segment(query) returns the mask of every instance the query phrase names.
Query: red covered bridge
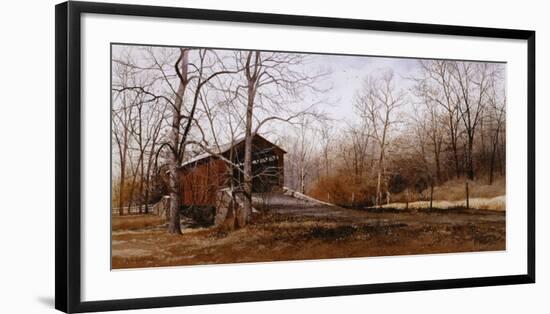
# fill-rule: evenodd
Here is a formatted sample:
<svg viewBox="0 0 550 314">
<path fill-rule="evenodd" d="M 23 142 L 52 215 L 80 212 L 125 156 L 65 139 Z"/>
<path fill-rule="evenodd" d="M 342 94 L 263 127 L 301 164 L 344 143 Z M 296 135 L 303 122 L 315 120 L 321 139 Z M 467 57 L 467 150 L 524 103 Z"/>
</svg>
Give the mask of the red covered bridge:
<svg viewBox="0 0 550 314">
<path fill-rule="evenodd" d="M 182 193 L 184 205 L 214 206 L 217 192 L 221 189 L 233 187 L 236 191 L 242 188 L 243 178 L 242 170 L 244 165 L 244 137 L 235 140 L 231 143 L 225 144 L 216 149 L 214 154 L 210 153 L 202 154 L 184 163 L 180 168 Z M 286 151 L 258 134 L 253 134 L 252 160 L 253 188 L 254 193 L 281 190 L 284 184 L 284 155 Z M 238 169 L 220 158 L 220 156 L 232 162 Z"/>
</svg>

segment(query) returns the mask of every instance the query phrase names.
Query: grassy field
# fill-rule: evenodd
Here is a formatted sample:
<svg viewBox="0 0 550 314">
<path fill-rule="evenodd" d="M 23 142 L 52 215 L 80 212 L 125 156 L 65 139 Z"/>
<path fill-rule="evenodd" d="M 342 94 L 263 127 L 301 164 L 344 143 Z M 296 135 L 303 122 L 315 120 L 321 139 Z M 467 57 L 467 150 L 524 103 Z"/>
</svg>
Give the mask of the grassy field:
<svg viewBox="0 0 550 314">
<path fill-rule="evenodd" d="M 112 265 L 114 269 L 128 268 L 185 265 L 315 259 L 421 254 L 505 250 L 505 213 L 496 211 L 455 209 L 435 210 L 400 210 L 388 208 L 373 210 L 352 210 L 337 208 L 317 208 L 314 215 L 301 211 L 281 213 L 275 212 L 256 214 L 248 227 L 230 232 L 224 232 L 216 228 L 194 228 L 189 220 L 182 218 L 183 236 L 167 235 L 164 219 L 156 216 L 113 216 L 112 245 Z"/>
</svg>

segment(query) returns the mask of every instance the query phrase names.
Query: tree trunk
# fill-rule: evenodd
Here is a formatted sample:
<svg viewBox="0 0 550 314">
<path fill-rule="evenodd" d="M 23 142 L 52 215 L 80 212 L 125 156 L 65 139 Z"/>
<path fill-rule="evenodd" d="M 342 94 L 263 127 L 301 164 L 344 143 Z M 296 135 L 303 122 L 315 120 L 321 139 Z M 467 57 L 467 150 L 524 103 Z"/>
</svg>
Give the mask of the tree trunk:
<svg viewBox="0 0 550 314">
<path fill-rule="evenodd" d="M 469 209 L 469 185 L 467 180 L 465 184 L 466 196 L 466 209 Z"/>
<path fill-rule="evenodd" d="M 490 169 L 489 180 L 489 184 L 492 185 L 494 177 L 494 170 L 495 162 L 499 140 L 500 126 L 500 122 L 499 120 L 495 133 L 494 137 L 492 141 L 492 147 L 490 159 Z"/>
<path fill-rule="evenodd" d="M 135 186 L 136 175 L 137 174 L 133 173 L 133 177 L 131 183 L 129 194 L 128 203 L 128 210 L 127 208 L 128 215 L 132 215 L 131 210 L 133 203 L 134 194 Z"/>
<path fill-rule="evenodd" d="M 180 215 L 181 193 L 179 186 L 180 184 L 179 179 L 178 172 L 176 167 L 171 167 L 170 174 L 169 182 L 170 194 L 170 207 L 168 228 L 168 232 L 172 234 L 182 234 L 181 230 Z"/>
<path fill-rule="evenodd" d="M 406 192 L 406 204 L 405 209 L 408 210 L 409 206 L 409 190 L 407 187 Z"/>
<path fill-rule="evenodd" d="M 172 147 L 170 156 L 169 169 L 170 216 L 170 220 L 168 224 L 168 233 L 173 234 L 181 234 L 180 210 L 182 202 L 181 201 L 181 195 L 183 192 L 180 185 L 180 177 L 178 171 L 181 153 L 180 140 L 181 109 L 187 84 L 188 60 L 189 50 L 181 50 L 181 73 L 180 82 L 172 108 L 171 143 Z"/>
<path fill-rule="evenodd" d="M 434 152 L 435 151 L 434 155 L 435 155 L 436 173 L 437 184 L 441 184 L 439 183 L 442 182 L 441 174 L 440 157 L 440 147 L 439 149 L 436 145 Z"/>
<path fill-rule="evenodd" d="M 123 145 L 119 145 L 119 150 L 120 150 L 122 146 L 122 150 L 120 153 L 120 173 L 119 196 L 119 200 L 118 204 L 119 208 L 119 215 L 121 216 L 125 213 L 123 212 L 124 202 L 124 195 L 126 180 L 126 168 L 127 140 L 127 131 L 125 128 L 124 133 L 124 141 L 125 141 Z"/>
<path fill-rule="evenodd" d="M 493 144 L 492 151 L 491 151 L 489 175 L 489 185 L 491 185 L 493 184 L 494 174 L 494 168 L 497 144 L 498 142 L 498 136 L 497 134 L 497 139 Z"/>
<path fill-rule="evenodd" d="M 124 195 L 125 175 L 125 162 L 121 162 L 121 164 L 120 169 L 121 167 L 120 173 L 119 194 L 119 200 L 118 204 L 119 208 L 119 215 L 121 216 L 124 214 L 123 209 L 124 205 L 123 200 Z"/>
<path fill-rule="evenodd" d="M 458 154 L 458 150 L 457 146 L 456 139 L 453 139 L 452 142 L 452 147 L 454 160 L 455 166 L 455 174 L 456 178 L 459 178 L 460 176 L 460 166 Z"/>
<path fill-rule="evenodd" d="M 434 185 L 433 178 L 431 178 L 430 181 L 430 203 L 429 207 L 431 211 L 433 208 L 433 199 Z"/>
<path fill-rule="evenodd" d="M 376 199 L 376 205 L 381 206 L 381 171 L 378 172 L 377 182 Z"/>
<path fill-rule="evenodd" d="M 144 187 L 144 156 L 145 148 L 143 144 L 143 127 L 142 123 L 143 119 L 142 112 L 142 105 L 138 105 L 138 128 L 139 132 L 138 137 L 138 141 L 140 154 L 139 158 L 141 162 L 137 165 L 139 168 L 140 173 L 139 192 L 139 199 L 138 197 L 139 202 L 138 206 L 139 214 L 143 213 L 142 209 L 144 197 L 143 189 Z"/>
<path fill-rule="evenodd" d="M 458 152 L 458 137 L 457 133 L 458 123 L 453 122 L 455 121 L 454 111 L 450 111 L 449 114 L 449 130 L 451 141 L 451 145 L 453 153 L 454 164 L 455 168 L 455 174 L 456 178 L 460 178 L 460 166 Z M 458 115 L 458 110 L 456 110 L 456 114 Z"/>
<path fill-rule="evenodd" d="M 473 135 L 471 136 L 469 136 L 468 141 L 467 160 L 468 166 L 468 178 L 469 180 L 473 180 L 474 178 L 474 174 L 473 155 L 473 140 L 474 142 Z"/>
<path fill-rule="evenodd" d="M 305 194 L 305 170 L 303 164 L 300 170 L 300 192 L 303 194 Z"/>
<path fill-rule="evenodd" d="M 140 193 L 139 194 L 140 202 L 139 209 L 139 213 L 141 214 L 143 213 L 144 199 L 144 182 L 145 178 L 144 177 L 144 166 L 143 161 L 142 161 L 140 169 L 141 171 L 141 176 L 139 188 Z"/>
<path fill-rule="evenodd" d="M 329 175 L 329 162 L 328 153 L 328 149 L 325 148 L 325 152 L 324 154 L 325 160 L 325 164 L 326 176 L 328 179 Z"/>
<path fill-rule="evenodd" d="M 154 142 L 152 145 L 151 152 L 148 162 L 145 178 L 145 193 L 144 197 L 145 205 L 145 214 L 149 214 L 149 207 L 151 188 L 151 175 L 153 159 L 153 153 L 155 150 L 156 146 Z"/>
<path fill-rule="evenodd" d="M 153 159 L 149 158 L 148 164 L 145 176 L 144 199 L 145 205 L 144 209 L 144 213 L 147 214 L 149 213 L 149 201 L 151 186 L 151 179 L 150 181 L 151 173 L 151 166 L 152 160 Z M 153 152 L 154 150 L 154 145 L 152 150 Z"/>
<path fill-rule="evenodd" d="M 505 175 L 506 171 L 506 154 L 505 135 L 504 135 L 500 137 L 500 149 L 498 150 L 499 152 L 499 159 L 500 173 L 503 177 Z"/>
<path fill-rule="evenodd" d="M 244 227 L 248 220 L 248 216 L 251 211 L 252 205 L 252 180 L 253 176 L 252 171 L 252 143 L 253 137 L 252 133 L 253 111 L 255 92 L 255 80 L 248 80 L 248 93 L 246 117 L 245 136 L 245 150 L 243 171 L 244 173 L 244 183 L 243 187 L 244 193 L 243 209 L 239 208 L 237 215 L 237 227 Z"/>
</svg>

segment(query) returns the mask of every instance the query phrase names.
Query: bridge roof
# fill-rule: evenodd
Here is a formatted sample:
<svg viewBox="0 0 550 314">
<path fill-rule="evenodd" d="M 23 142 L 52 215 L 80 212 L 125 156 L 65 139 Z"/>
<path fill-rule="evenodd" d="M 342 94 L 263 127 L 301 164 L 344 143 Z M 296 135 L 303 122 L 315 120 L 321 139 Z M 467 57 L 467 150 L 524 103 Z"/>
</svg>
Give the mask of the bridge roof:
<svg viewBox="0 0 550 314">
<path fill-rule="evenodd" d="M 231 142 L 222 144 L 216 147 L 209 148 L 210 152 L 206 152 L 198 155 L 186 161 L 184 161 L 180 167 L 184 167 L 188 165 L 192 164 L 204 159 L 209 158 L 213 156 L 224 154 L 230 151 L 232 148 L 237 146 L 244 142 L 245 138 L 244 136 L 235 139 Z M 253 139 L 259 139 L 264 141 L 281 151 L 284 155 L 287 152 L 279 146 L 268 140 L 262 136 L 256 133 L 253 134 Z"/>
</svg>

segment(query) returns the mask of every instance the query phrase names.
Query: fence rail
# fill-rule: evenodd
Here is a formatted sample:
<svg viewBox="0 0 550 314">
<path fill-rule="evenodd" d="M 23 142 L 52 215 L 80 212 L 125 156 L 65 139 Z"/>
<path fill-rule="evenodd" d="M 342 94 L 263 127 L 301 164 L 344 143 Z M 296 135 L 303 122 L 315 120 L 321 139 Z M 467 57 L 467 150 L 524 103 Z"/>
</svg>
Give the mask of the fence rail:
<svg viewBox="0 0 550 314">
<path fill-rule="evenodd" d="M 145 213 L 145 207 L 142 203 L 141 205 L 137 205 L 129 207 L 122 207 L 122 211 L 123 215 L 131 215 L 140 214 L 140 207 L 141 209 L 141 213 Z M 115 215 L 119 215 L 120 213 L 120 207 L 113 207 L 112 210 L 112 214 Z M 147 206 L 149 214 L 153 212 L 153 206 L 156 204 L 149 204 Z"/>
</svg>

